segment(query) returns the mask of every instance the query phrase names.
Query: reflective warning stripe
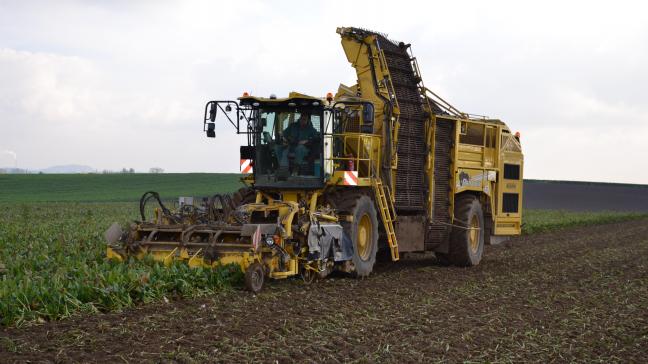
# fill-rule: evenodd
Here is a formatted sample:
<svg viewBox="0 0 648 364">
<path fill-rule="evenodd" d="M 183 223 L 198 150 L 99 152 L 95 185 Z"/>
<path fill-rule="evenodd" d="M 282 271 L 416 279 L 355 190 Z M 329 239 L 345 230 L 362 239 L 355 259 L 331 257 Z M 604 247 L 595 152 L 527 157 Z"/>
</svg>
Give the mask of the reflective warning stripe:
<svg viewBox="0 0 648 364">
<path fill-rule="evenodd" d="M 344 174 L 344 185 L 357 186 L 358 184 L 358 171 L 345 171 Z"/>
<path fill-rule="evenodd" d="M 251 160 L 249 159 L 241 159 L 240 162 L 240 169 L 241 173 L 251 173 L 252 171 L 252 167 Z"/>
</svg>

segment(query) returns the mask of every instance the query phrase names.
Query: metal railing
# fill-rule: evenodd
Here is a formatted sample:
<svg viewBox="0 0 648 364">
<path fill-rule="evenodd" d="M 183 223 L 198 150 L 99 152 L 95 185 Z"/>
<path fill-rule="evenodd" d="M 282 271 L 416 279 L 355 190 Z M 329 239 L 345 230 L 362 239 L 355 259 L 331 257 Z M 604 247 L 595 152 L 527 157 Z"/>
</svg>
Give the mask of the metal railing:
<svg viewBox="0 0 648 364">
<path fill-rule="evenodd" d="M 333 152 L 330 158 L 325 161 L 332 161 L 334 165 L 334 170 L 357 170 L 359 178 L 380 178 L 380 168 L 377 168 L 381 159 L 381 140 L 380 136 L 372 134 L 356 133 L 345 133 L 343 134 L 334 134 L 326 135 L 331 137 L 333 145 Z"/>
</svg>

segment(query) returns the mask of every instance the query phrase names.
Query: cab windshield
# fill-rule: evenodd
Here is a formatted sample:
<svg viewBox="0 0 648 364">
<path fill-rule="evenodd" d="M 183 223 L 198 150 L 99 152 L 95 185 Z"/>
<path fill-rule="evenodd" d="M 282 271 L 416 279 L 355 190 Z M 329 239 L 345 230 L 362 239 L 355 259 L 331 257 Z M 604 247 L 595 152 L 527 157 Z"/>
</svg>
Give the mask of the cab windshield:
<svg viewBox="0 0 648 364">
<path fill-rule="evenodd" d="M 273 107 L 259 110 L 259 122 L 262 127 L 257 140 L 257 159 L 255 163 L 256 185 L 283 185 L 306 180 L 311 180 L 318 185 L 322 179 L 322 131 L 322 108 L 305 108 L 301 109 L 291 108 Z"/>
</svg>

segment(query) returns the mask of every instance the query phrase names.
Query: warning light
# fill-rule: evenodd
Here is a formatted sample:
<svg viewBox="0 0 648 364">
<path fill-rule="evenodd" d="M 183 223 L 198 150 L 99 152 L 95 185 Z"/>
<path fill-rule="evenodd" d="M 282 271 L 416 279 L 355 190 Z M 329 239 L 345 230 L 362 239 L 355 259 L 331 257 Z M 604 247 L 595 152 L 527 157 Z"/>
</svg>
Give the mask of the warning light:
<svg viewBox="0 0 648 364">
<path fill-rule="evenodd" d="M 516 132 L 515 135 L 515 136 L 519 141 L 520 137 L 520 132 Z"/>
<path fill-rule="evenodd" d="M 333 98 L 333 94 L 330 92 L 328 92 L 326 96 L 326 98 L 329 103 L 332 102 Z"/>
<path fill-rule="evenodd" d="M 249 95 L 249 93 L 247 92 L 243 92 L 243 96 L 242 94 L 243 97 L 248 97 Z"/>
</svg>

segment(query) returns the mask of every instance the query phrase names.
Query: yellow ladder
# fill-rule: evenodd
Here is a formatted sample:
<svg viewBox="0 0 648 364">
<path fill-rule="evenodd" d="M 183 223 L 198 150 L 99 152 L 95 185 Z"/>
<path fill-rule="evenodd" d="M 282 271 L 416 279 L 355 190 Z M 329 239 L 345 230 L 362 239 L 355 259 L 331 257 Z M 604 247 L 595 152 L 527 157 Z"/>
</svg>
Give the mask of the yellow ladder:
<svg viewBox="0 0 648 364">
<path fill-rule="evenodd" d="M 386 231 L 391 252 L 392 261 L 398 261 L 399 257 L 398 244 L 394 227 L 394 223 L 396 215 L 392 200 L 389 195 L 389 189 L 384 186 L 379 178 L 373 178 L 374 191 L 379 207 L 383 223 Z"/>
</svg>

